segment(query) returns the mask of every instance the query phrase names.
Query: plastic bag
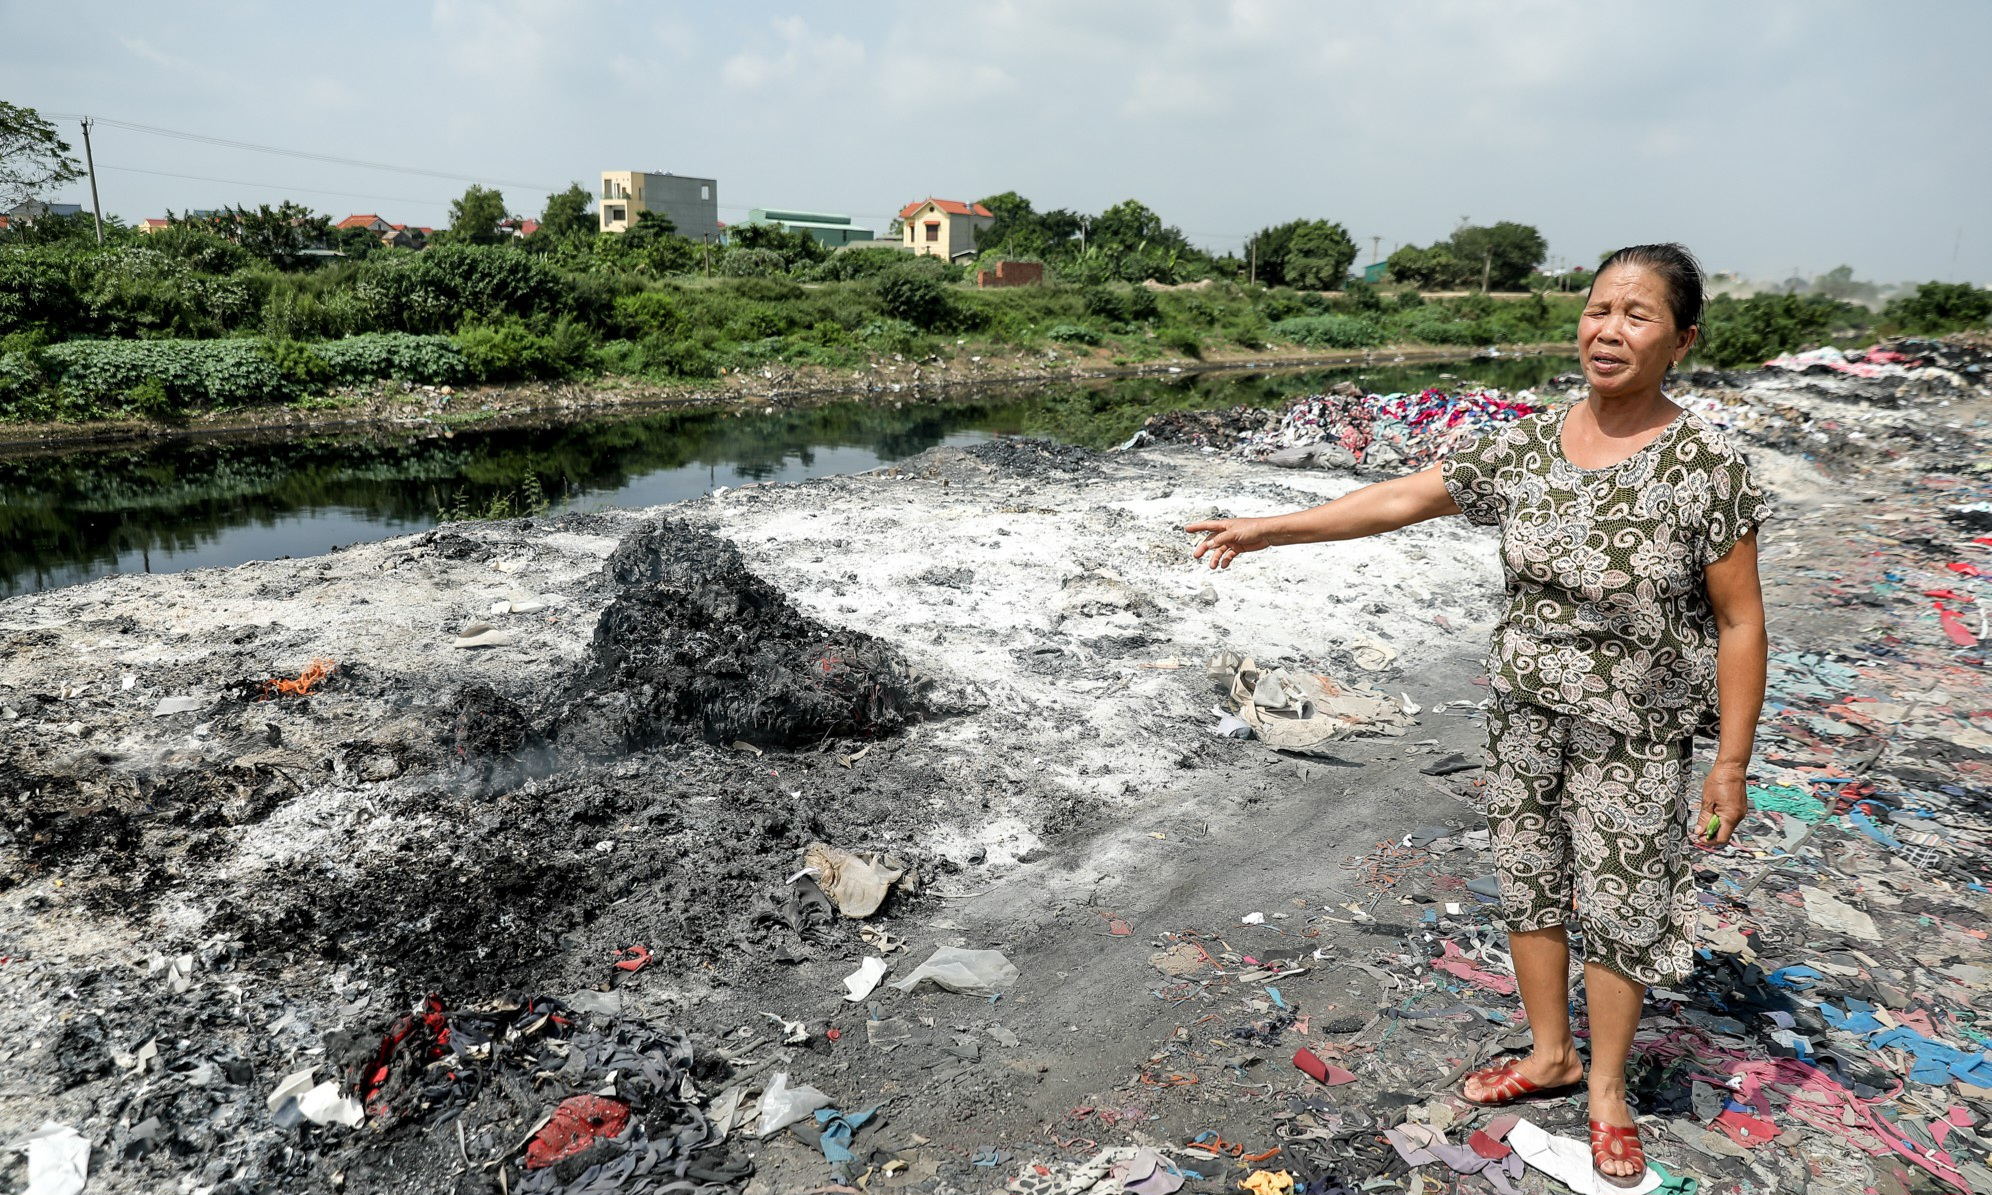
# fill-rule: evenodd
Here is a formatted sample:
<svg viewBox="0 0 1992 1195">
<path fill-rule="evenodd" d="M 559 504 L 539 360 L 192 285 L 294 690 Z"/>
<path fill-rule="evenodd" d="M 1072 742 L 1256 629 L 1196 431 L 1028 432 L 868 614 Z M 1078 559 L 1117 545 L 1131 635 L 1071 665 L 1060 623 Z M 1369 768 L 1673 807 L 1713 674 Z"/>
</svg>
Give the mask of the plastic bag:
<svg viewBox="0 0 1992 1195">
<path fill-rule="evenodd" d="M 996 994 L 998 989 L 1015 985 L 1020 971 L 998 950 L 974 950 L 948 946 L 938 947 L 927 960 L 904 978 L 889 985 L 901 991 L 910 991 L 923 981 L 930 980 L 948 990 L 983 996 Z"/>
<path fill-rule="evenodd" d="M 862 856 L 818 842 L 809 844 L 805 851 L 804 864 L 806 869 L 815 873 L 819 885 L 845 917 L 865 918 L 878 910 L 892 884 L 903 876 L 903 868 L 875 852 Z"/>
<path fill-rule="evenodd" d="M 830 1096 L 811 1086 L 803 1085 L 792 1088 L 788 1086 L 789 1076 L 785 1071 L 774 1074 L 760 1101 L 760 1118 L 758 1135 L 763 1138 L 813 1115 L 816 1110 L 830 1105 Z"/>
</svg>

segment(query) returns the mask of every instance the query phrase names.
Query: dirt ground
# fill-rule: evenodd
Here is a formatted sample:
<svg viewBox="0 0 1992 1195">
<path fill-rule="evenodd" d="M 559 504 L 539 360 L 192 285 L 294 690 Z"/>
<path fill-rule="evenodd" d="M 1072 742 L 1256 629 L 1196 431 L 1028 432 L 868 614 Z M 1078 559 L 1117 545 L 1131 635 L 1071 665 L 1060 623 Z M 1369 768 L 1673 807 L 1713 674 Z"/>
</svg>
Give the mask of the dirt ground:
<svg viewBox="0 0 1992 1195">
<path fill-rule="evenodd" d="M 1444 941 L 1498 958 L 1488 911 L 1463 885 L 1489 871 L 1472 773 L 1424 773 L 1481 743 L 1479 671 L 1500 588 L 1494 540 L 1457 519 L 1325 549 L 1270 553 L 1214 575 L 1188 562 L 1184 522 L 1319 503 L 1364 481 L 1174 445 L 1116 455 L 1004 440 L 928 453 L 873 475 L 735 490 L 665 509 L 467 524 L 310 558 L 167 576 L 124 576 L 0 602 L 0 978 L 0 1144 L 53 1121 L 91 1143 L 91 1192 L 710 1190 L 1086 1190 L 1101 1151 L 1159 1145 L 1216 1191 L 1262 1164 L 1348 1176 L 1352 1189 L 1415 1189 L 1374 1131 L 1413 1114 L 1456 1122 L 1444 1094 L 1465 1064 L 1523 1040 L 1513 996 L 1433 979 Z M 1984 461 L 1984 396 L 1935 407 L 1857 402 L 1830 384 L 1779 388 L 1778 403 L 1826 415 L 1741 430 L 1797 533 L 1765 539 L 1775 651 L 1866 637 L 1880 618 L 1913 643 L 1936 633 L 1906 613 L 1836 600 L 1820 577 L 1855 576 L 1871 553 L 1834 520 L 1884 521 L 1895 540 L 1940 534 L 1931 461 Z M 1218 735 L 1206 660 L 1226 649 L 1377 687 L 1420 711 L 1407 734 L 1352 738 L 1311 759 Z M 1664 1137 L 1648 1148 L 1718 1189 L 1915 1190 L 1879 1163 L 1816 1162 L 1798 1140 L 1717 1171 Z M 820 1089 L 844 1114 L 879 1105 L 842 1167 L 825 1160 L 816 1124 L 703 1149 L 730 1098 L 749 1111 L 779 1075 Z M 553 1168 L 521 1167 L 554 1105 L 584 1091 L 636 1105 L 643 1162 L 592 1151 Z M 1001 951 L 1018 971 L 994 996 L 885 986 L 848 1001 L 843 982 L 868 955 L 887 960 L 889 985 L 942 946 Z M 810 843 L 884 855 L 905 872 L 876 917 L 839 918 L 798 875 Z M 355 1103 L 356 1127 L 315 1123 L 271 1094 L 296 1073 Z M 1992 750 L 1943 754 L 1922 739 L 1901 758 L 1977 792 Z M 1353 1070 L 1349 1087 L 1311 1087 L 1288 1062 L 1298 1045 Z M 476 1063 L 445 1070 L 415 1053 L 445 1028 Z M 24 1185 L 25 1161 L 0 1152 L 0 1187 Z M 332 669 L 306 696 L 283 692 L 318 661 Z M 1947 502 L 1984 478 L 1953 469 Z"/>
</svg>

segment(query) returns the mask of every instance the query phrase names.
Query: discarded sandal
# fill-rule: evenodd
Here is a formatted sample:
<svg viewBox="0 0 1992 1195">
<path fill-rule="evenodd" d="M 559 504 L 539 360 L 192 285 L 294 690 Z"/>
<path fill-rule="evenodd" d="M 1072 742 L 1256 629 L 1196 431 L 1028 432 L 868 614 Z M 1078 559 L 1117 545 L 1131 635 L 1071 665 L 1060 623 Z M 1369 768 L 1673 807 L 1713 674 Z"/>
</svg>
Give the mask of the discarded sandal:
<svg viewBox="0 0 1992 1195">
<path fill-rule="evenodd" d="M 1629 1188 L 1639 1185 L 1646 1173 L 1646 1162 L 1637 1126 L 1619 1126 L 1593 1120 L 1589 1122 L 1590 1140 L 1594 1171 L 1598 1179 L 1615 1187 Z M 1630 1175 L 1615 1175 L 1604 1172 L 1601 1167 L 1608 1160 L 1632 1162 L 1637 1167 Z"/>
<path fill-rule="evenodd" d="M 1553 1098 L 1576 1090 L 1582 1083 L 1575 1082 L 1545 1087 L 1530 1080 L 1521 1074 L 1512 1061 L 1496 1067 L 1472 1073 L 1462 1080 L 1459 1087 L 1459 1095 L 1467 1103 L 1482 1107 L 1500 1107 L 1531 1100 Z M 1467 1082 L 1478 1078 L 1482 1087 L 1491 1091 L 1494 1097 L 1487 1100 L 1475 1100 L 1466 1095 Z"/>
</svg>

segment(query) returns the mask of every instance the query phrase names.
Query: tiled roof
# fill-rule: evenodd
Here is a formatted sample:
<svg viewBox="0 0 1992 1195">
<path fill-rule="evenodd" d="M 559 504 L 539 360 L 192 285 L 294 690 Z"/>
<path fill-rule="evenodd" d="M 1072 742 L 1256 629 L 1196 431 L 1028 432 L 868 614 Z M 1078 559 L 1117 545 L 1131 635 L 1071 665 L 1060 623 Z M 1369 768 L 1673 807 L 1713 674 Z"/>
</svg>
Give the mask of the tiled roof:
<svg viewBox="0 0 1992 1195">
<path fill-rule="evenodd" d="M 378 215 L 370 213 L 350 215 L 338 223 L 335 227 L 342 230 L 358 227 L 366 227 L 382 220 Z"/>
<path fill-rule="evenodd" d="M 907 205 L 900 213 L 900 218 L 904 220 L 910 218 L 927 204 L 931 203 L 943 212 L 952 215 L 971 215 L 981 217 L 993 217 L 993 213 L 980 203 L 968 204 L 957 201 L 929 198 Z"/>
</svg>

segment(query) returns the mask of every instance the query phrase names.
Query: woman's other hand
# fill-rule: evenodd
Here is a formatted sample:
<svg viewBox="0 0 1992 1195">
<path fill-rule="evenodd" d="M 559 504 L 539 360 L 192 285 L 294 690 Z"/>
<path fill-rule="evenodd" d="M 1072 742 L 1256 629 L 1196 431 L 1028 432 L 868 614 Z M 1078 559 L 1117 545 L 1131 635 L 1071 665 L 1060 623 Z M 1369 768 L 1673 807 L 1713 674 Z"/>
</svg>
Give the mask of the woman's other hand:
<svg viewBox="0 0 1992 1195">
<path fill-rule="evenodd" d="M 1747 788 L 1744 770 L 1740 765 L 1717 763 L 1704 780 L 1701 806 L 1692 830 L 1696 845 L 1710 850 L 1725 847 L 1748 810 Z M 1718 819 L 1713 838 L 1708 833 L 1711 818 Z"/>
<path fill-rule="evenodd" d="M 1238 554 L 1262 550 L 1273 545 L 1265 526 L 1268 520 L 1253 518 L 1237 518 L 1198 522 L 1186 526 L 1185 531 L 1191 533 L 1204 532 L 1207 536 L 1192 549 L 1193 558 L 1203 560 L 1212 568 L 1227 568 Z"/>
</svg>

